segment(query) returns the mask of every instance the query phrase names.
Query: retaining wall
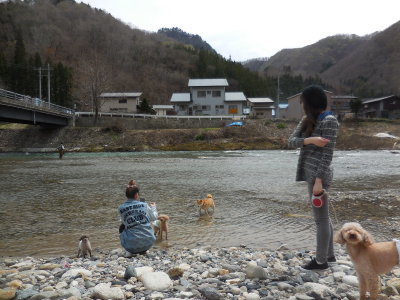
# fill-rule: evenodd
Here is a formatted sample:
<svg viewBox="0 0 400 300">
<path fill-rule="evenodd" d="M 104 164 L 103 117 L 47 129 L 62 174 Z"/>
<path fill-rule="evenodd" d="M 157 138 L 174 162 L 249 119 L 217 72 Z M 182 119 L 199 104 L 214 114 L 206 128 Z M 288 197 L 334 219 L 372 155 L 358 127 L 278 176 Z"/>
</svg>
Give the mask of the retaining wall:
<svg viewBox="0 0 400 300">
<path fill-rule="evenodd" d="M 190 118 L 191 119 L 181 118 L 176 119 L 168 118 L 132 118 L 110 117 L 99 117 L 96 126 L 101 127 L 119 126 L 128 129 L 136 129 L 140 130 L 149 129 L 170 129 L 205 128 L 219 128 L 231 123 L 234 120 L 224 119 Z M 93 127 L 93 117 L 78 117 L 75 121 L 75 126 L 80 127 Z"/>
</svg>

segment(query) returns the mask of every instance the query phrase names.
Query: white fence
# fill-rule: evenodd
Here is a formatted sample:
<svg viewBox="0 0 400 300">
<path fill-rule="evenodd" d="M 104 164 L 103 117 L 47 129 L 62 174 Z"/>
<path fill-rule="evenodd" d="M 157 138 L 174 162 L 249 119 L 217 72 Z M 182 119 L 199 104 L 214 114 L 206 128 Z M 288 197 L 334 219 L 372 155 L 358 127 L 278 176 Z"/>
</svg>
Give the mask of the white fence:
<svg viewBox="0 0 400 300">
<path fill-rule="evenodd" d="M 121 113 L 111 113 L 99 112 L 98 115 L 100 117 L 107 117 L 114 118 L 112 117 L 125 118 L 132 118 L 155 119 L 196 119 L 201 120 L 199 119 L 218 120 L 242 120 L 246 119 L 246 116 L 219 115 L 217 116 L 196 116 L 166 115 L 162 116 L 158 115 L 143 114 Z M 95 113 L 93 112 L 75 112 L 75 117 L 94 117 Z"/>
</svg>

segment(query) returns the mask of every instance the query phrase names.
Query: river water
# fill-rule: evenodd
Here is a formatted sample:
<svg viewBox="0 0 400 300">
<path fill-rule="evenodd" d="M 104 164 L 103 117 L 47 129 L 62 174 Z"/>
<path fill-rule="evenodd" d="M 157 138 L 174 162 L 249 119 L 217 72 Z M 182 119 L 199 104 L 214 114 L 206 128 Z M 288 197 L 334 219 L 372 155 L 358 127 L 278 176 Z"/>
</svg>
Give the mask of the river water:
<svg viewBox="0 0 400 300">
<path fill-rule="evenodd" d="M 119 219 L 117 208 L 125 199 L 125 188 L 129 179 L 136 179 L 141 189 L 141 197 L 156 202 L 159 212 L 170 216 L 168 241 L 157 242 L 156 247 L 194 247 L 203 245 L 224 246 L 238 246 L 242 244 L 253 247 L 273 249 L 283 244 L 295 249 L 313 249 L 315 244 L 315 228 L 308 203 L 305 184 L 294 182 L 297 159 L 296 151 L 205 151 L 201 152 L 145 152 L 123 153 L 67 153 L 61 161 L 56 154 L 9 153 L 0 155 L 0 256 L 74 255 L 77 251 L 78 239 L 83 234 L 89 234 L 93 248 L 110 249 L 119 247 L 118 229 Z M 330 193 L 332 201 L 331 212 L 333 222 L 336 229 L 348 221 L 359 221 L 379 240 L 400 238 L 400 156 L 386 151 L 337 151 L 334 158 L 335 178 Z M 216 204 L 216 210 L 212 217 L 200 216 L 195 200 L 203 197 L 208 193 L 212 194 Z"/>
</svg>

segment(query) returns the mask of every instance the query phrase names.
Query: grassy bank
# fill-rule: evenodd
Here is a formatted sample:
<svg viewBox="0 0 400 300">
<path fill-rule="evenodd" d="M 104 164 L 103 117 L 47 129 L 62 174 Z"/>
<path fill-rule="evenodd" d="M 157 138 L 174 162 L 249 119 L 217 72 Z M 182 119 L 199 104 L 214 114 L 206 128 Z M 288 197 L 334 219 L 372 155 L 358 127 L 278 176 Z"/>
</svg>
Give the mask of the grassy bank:
<svg viewBox="0 0 400 300">
<path fill-rule="evenodd" d="M 58 129 L 16 124 L 0 124 L 0 152 L 35 150 L 53 151 L 62 141 L 69 151 L 100 152 L 105 151 L 177 151 L 208 150 L 264 150 L 287 149 L 287 138 L 298 123 L 290 121 L 259 121 L 249 120 L 244 127 L 205 128 L 201 129 L 164 129 L 142 130 L 129 130 L 121 126 L 97 127 L 84 128 L 76 127 L 69 127 Z M 391 149 L 395 140 L 390 138 L 381 138 L 373 136 L 378 133 L 386 133 L 396 136 L 400 136 L 400 121 L 388 121 L 376 120 L 374 121 L 346 121 L 341 124 L 337 145 L 337 149 L 344 150 L 360 150 Z"/>
</svg>

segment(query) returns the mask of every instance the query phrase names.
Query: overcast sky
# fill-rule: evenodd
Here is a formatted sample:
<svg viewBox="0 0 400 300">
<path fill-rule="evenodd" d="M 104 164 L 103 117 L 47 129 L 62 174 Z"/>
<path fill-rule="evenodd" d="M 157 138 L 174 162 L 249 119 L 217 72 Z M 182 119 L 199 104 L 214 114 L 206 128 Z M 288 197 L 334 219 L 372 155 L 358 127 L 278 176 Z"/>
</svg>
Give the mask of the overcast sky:
<svg viewBox="0 0 400 300">
<path fill-rule="evenodd" d="M 400 0 L 86 0 L 82 1 L 94 7 L 103 9 L 122 21 L 140 29 L 154 32 L 163 27 L 169 28 L 178 27 L 186 32 L 199 35 L 206 41 L 219 53 L 227 58 L 231 57 L 234 61 L 242 61 L 252 58 L 272 56 L 282 49 L 289 48 L 300 48 L 332 35 L 341 34 L 356 34 L 360 36 L 383 30 L 400 20 Z"/>
</svg>

